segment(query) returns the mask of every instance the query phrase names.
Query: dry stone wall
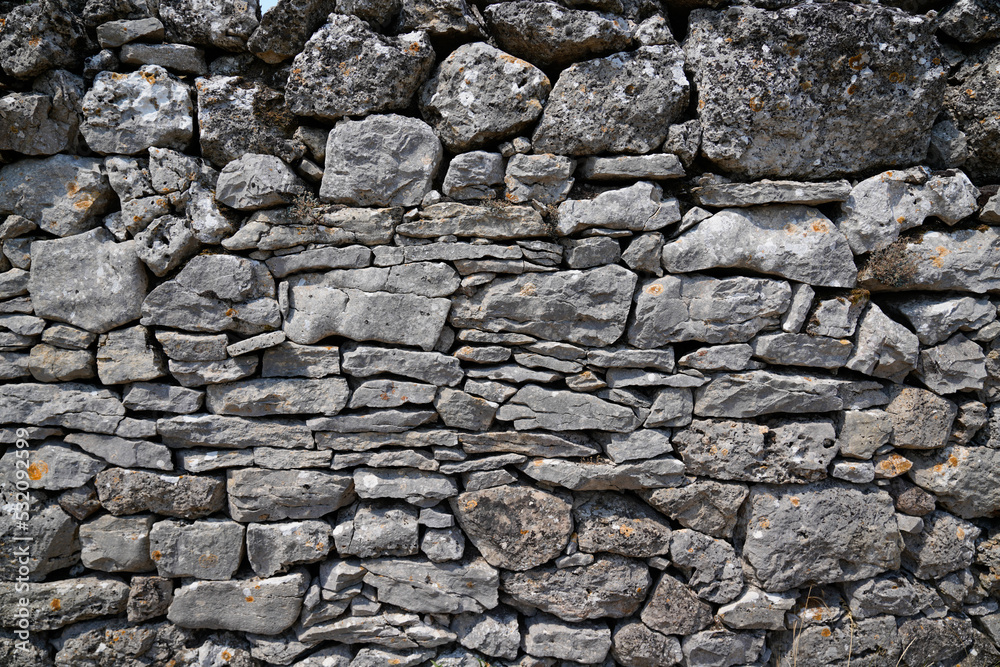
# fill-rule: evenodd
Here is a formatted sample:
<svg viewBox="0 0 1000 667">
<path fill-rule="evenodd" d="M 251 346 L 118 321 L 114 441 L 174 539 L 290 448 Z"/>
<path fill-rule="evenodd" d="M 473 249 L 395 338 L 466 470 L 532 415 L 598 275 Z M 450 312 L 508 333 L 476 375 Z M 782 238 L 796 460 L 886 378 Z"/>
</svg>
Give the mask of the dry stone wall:
<svg viewBox="0 0 1000 667">
<path fill-rule="evenodd" d="M 0 663 L 6 667 L 296 667 L 671 666 L 991 667 L 1000 664 L 1000 320 L 1000 7 L 992 0 L 891 0 L 879 3 L 695 0 L 282 0 L 262 16 L 256 0 L 0 0 L 0 482 Z"/>
</svg>

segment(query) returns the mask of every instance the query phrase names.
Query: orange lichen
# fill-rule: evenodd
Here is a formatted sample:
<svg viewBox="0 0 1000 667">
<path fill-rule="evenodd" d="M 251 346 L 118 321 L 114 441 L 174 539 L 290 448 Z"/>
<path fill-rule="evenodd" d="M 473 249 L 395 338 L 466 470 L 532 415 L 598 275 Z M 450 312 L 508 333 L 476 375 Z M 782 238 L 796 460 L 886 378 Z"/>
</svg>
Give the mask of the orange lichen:
<svg viewBox="0 0 1000 667">
<path fill-rule="evenodd" d="M 663 290 L 663 286 L 655 284 L 651 285 L 644 290 L 651 295 L 659 295 Z"/>
<path fill-rule="evenodd" d="M 50 607 L 52 611 L 61 611 L 61 602 L 59 598 L 53 598 L 50 603 Z"/>
<path fill-rule="evenodd" d="M 28 466 L 27 473 L 30 480 L 37 481 L 41 479 L 49 470 L 48 465 L 43 461 L 35 461 Z"/>
</svg>

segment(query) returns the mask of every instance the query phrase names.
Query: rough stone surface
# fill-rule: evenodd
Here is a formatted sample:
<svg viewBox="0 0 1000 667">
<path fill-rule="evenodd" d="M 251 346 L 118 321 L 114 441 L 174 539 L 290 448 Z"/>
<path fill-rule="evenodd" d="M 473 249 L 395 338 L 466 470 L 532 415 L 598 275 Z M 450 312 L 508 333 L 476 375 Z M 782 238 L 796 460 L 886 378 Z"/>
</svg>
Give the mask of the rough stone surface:
<svg viewBox="0 0 1000 667">
<path fill-rule="evenodd" d="M 308 580 L 303 574 L 297 573 L 284 576 L 250 581 L 196 582 L 176 588 L 167 616 L 169 620 L 181 627 L 233 630 L 268 635 L 279 634 L 293 624 L 298 617 Z M 259 611 L 260 607 L 267 607 L 266 614 Z"/>
<path fill-rule="evenodd" d="M 319 518 L 349 504 L 354 498 L 354 481 L 351 475 L 313 470 L 263 470 L 249 468 L 228 471 L 226 486 L 230 516 L 237 521 L 273 521 L 286 518 L 297 519 Z"/>
<path fill-rule="evenodd" d="M 191 577 L 201 580 L 229 580 L 235 573 L 243 559 L 245 527 L 235 522 L 222 519 L 209 519 L 188 523 L 172 520 L 158 521 L 149 533 L 149 554 L 155 564 L 159 576 L 168 578 Z"/>
<path fill-rule="evenodd" d="M 160 17 L 164 24 L 167 41 L 212 46 L 231 51 L 238 51 L 245 48 L 247 40 L 258 26 L 257 14 L 258 10 L 258 2 L 252 0 L 244 4 L 232 5 L 220 0 L 171 0 L 163 3 L 160 9 Z"/>
</svg>

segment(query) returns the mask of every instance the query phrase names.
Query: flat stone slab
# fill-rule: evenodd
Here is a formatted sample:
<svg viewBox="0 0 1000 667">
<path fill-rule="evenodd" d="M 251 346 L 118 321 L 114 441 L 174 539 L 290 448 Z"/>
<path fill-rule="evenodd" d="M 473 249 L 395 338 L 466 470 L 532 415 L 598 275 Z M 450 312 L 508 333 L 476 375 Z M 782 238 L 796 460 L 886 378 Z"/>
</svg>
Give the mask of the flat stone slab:
<svg viewBox="0 0 1000 667">
<path fill-rule="evenodd" d="M 712 183 L 691 188 L 691 196 L 698 205 L 719 208 L 758 206 L 768 204 L 796 204 L 810 206 L 827 203 L 845 201 L 852 192 L 850 182 L 843 180 L 828 182 L 778 181 L 764 179 L 751 183 Z"/>
<path fill-rule="evenodd" d="M 268 635 L 277 635 L 290 627 L 298 618 L 309 579 L 303 574 L 297 573 L 279 577 L 243 581 L 239 580 L 219 582 L 201 581 L 182 586 L 175 590 L 173 600 L 166 615 L 169 620 L 181 627 L 220 629 Z"/>
</svg>

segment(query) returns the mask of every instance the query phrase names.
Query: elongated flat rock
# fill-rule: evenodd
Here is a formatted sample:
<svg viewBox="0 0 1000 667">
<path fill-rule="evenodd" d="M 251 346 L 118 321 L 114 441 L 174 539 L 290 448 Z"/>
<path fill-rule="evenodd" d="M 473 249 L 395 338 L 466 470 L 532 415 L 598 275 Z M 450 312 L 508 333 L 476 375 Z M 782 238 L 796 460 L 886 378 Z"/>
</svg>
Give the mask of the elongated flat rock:
<svg viewBox="0 0 1000 667">
<path fill-rule="evenodd" d="M 248 581 L 199 581 L 177 588 L 167 616 L 170 621 L 182 627 L 221 629 L 269 635 L 280 634 L 297 620 L 309 579 L 304 574 L 296 573 L 284 576 Z"/>
<path fill-rule="evenodd" d="M 157 421 L 157 431 L 163 443 L 170 447 L 180 448 L 189 447 L 206 447 L 236 449 L 265 445 L 292 448 L 311 448 L 313 443 L 312 432 L 303 424 L 289 421 L 249 419 L 241 417 L 203 414 L 164 418 Z"/>
<path fill-rule="evenodd" d="M 283 379 L 277 378 L 262 378 L 223 384 L 213 384 L 208 386 L 206 403 L 209 410 L 217 414 L 255 417 L 272 415 L 313 414 L 336 415 L 346 406 L 349 390 L 346 380 L 339 378 L 312 379 L 298 378 Z"/>
<path fill-rule="evenodd" d="M 447 235 L 503 240 L 549 236 L 552 228 L 543 221 L 541 215 L 529 206 L 512 206 L 503 208 L 476 206 L 454 203 L 441 203 L 422 208 L 418 220 L 398 225 L 396 232 L 405 236 L 420 238 L 435 238 Z"/>
<path fill-rule="evenodd" d="M 721 208 L 730 207 L 744 207 L 768 204 L 797 204 L 811 206 L 825 203 L 845 201 L 851 193 L 851 184 L 845 180 L 818 183 L 798 181 L 775 181 L 764 179 L 750 183 L 712 183 L 692 188 L 691 194 L 695 202 L 702 206 Z"/>
<path fill-rule="evenodd" d="M 537 428 L 554 431 L 597 430 L 619 432 L 628 432 L 637 429 L 640 422 L 633 411 L 625 406 L 608 402 L 593 396 L 571 391 L 545 389 L 536 385 L 527 385 L 521 389 L 498 410 L 496 418 L 502 421 L 512 421 L 518 430 Z"/>
</svg>

